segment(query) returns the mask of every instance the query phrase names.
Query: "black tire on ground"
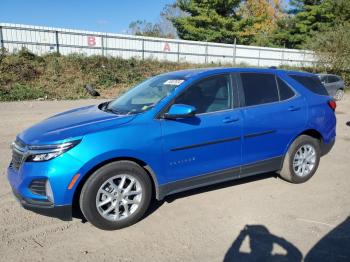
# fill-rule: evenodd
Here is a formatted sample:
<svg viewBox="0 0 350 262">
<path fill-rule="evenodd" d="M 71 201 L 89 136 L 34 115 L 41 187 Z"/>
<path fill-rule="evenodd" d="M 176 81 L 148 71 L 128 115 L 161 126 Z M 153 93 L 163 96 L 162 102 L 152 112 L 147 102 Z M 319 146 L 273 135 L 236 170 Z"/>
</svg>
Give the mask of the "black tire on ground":
<svg viewBox="0 0 350 262">
<path fill-rule="evenodd" d="M 301 183 L 305 182 L 311 178 L 317 170 L 319 163 L 321 154 L 320 143 L 318 139 L 311 137 L 307 135 L 301 135 L 296 138 L 289 148 L 285 156 L 282 168 L 279 172 L 280 176 L 285 180 L 292 183 Z M 294 170 L 293 165 L 294 156 L 301 147 L 307 145 L 311 145 L 315 149 L 316 157 L 315 161 L 314 166 L 309 174 L 304 176 L 298 176 Z"/>
<path fill-rule="evenodd" d="M 92 174 L 85 183 L 81 192 L 79 201 L 82 212 L 86 219 L 92 224 L 98 228 L 105 230 L 115 230 L 127 227 L 139 221 L 148 209 L 152 195 L 152 186 L 150 178 L 144 169 L 137 164 L 131 161 L 116 161 L 118 162 L 113 162 L 101 167 Z M 98 211 L 96 205 L 96 197 L 99 189 L 108 179 L 119 174 L 120 175 L 126 174 L 138 180 L 142 189 L 142 197 L 138 207 L 130 216 L 120 220 L 115 221 L 111 221 L 103 217 Z"/>
</svg>

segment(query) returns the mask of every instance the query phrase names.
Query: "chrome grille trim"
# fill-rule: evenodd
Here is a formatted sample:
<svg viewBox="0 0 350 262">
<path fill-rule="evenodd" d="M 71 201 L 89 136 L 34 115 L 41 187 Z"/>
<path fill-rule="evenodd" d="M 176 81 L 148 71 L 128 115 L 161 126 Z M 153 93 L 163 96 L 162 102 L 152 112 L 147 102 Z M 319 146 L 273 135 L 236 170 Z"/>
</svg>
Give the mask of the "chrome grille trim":
<svg viewBox="0 0 350 262">
<path fill-rule="evenodd" d="M 26 145 L 21 139 L 17 138 L 16 139 L 14 143 L 20 148 L 24 148 L 22 149 L 26 148 Z"/>
<path fill-rule="evenodd" d="M 11 163 L 13 168 L 17 170 L 19 169 L 22 163 L 23 159 L 23 154 L 15 150 L 13 150 L 12 155 L 12 159 Z"/>
<path fill-rule="evenodd" d="M 12 158 L 10 166 L 12 166 L 14 169 L 19 170 L 26 157 L 26 153 L 28 150 L 26 145 L 23 141 L 18 138 L 12 144 Z"/>
</svg>

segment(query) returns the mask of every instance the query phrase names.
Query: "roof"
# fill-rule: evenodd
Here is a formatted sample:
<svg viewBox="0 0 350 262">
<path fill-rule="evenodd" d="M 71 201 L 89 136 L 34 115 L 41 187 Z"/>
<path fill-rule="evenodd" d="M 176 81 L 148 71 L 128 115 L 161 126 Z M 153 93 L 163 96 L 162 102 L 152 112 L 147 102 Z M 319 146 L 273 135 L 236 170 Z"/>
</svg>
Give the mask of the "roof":
<svg viewBox="0 0 350 262">
<path fill-rule="evenodd" d="M 341 77 L 338 75 L 325 73 L 316 74 L 319 76 L 332 76 Z"/>
<path fill-rule="evenodd" d="M 267 73 L 272 73 L 281 72 L 289 74 L 312 75 L 311 73 L 299 71 L 293 71 L 278 69 L 255 68 L 243 68 L 245 67 L 239 68 L 220 67 L 218 68 L 205 68 L 191 69 L 176 71 L 175 71 L 163 74 L 166 75 L 168 74 L 176 77 L 188 79 L 196 76 L 203 75 L 203 76 L 223 73 L 238 72 L 246 72 Z"/>
</svg>

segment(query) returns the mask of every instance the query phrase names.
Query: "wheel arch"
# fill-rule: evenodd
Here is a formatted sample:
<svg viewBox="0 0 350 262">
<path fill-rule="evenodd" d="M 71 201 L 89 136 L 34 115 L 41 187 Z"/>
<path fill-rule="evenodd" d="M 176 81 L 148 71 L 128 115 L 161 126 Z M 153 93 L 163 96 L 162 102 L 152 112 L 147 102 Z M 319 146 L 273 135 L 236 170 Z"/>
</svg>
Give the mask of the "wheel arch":
<svg viewBox="0 0 350 262">
<path fill-rule="evenodd" d="M 324 139 L 321 133 L 315 129 L 308 129 L 304 131 L 297 136 L 298 138 L 301 135 L 307 135 L 312 137 L 318 140 L 319 140 L 322 144 Z"/>
<path fill-rule="evenodd" d="M 320 141 L 320 146 L 322 146 L 324 138 L 323 137 L 321 133 L 315 129 L 311 128 L 309 129 L 307 129 L 299 133 L 294 137 L 291 140 L 288 144 L 285 150 L 284 155 L 284 157 L 292 144 L 299 136 L 303 135 L 307 135 L 316 139 Z"/>
<path fill-rule="evenodd" d="M 81 192 L 82 189 L 84 185 L 88 179 L 94 172 L 100 168 L 105 165 L 113 162 L 124 161 L 129 161 L 135 163 L 144 169 L 149 177 L 150 177 L 152 186 L 152 195 L 153 193 L 158 200 L 159 196 L 159 186 L 157 178 L 154 171 L 153 170 L 147 163 L 142 160 L 136 158 L 130 157 L 115 157 L 117 158 L 113 158 L 105 160 L 95 165 L 87 171 L 80 181 L 78 183 L 75 189 L 72 200 L 72 210 L 74 214 L 76 211 L 80 212 L 80 208 L 79 199 Z"/>
</svg>

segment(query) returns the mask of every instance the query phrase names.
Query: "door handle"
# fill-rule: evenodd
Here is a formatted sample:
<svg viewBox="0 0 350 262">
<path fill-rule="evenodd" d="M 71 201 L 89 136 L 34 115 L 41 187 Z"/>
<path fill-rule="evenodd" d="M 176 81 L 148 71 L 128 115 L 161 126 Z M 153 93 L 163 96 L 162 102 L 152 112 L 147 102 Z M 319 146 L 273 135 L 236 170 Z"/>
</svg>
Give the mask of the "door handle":
<svg viewBox="0 0 350 262">
<path fill-rule="evenodd" d="M 230 123 L 239 121 L 239 118 L 237 117 L 225 117 L 223 120 L 224 123 Z"/>
<path fill-rule="evenodd" d="M 301 107 L 299 106 L 291 106 L 287 109 L 290 111 L 297 111 L 301 109 Z"/>
</svg>

